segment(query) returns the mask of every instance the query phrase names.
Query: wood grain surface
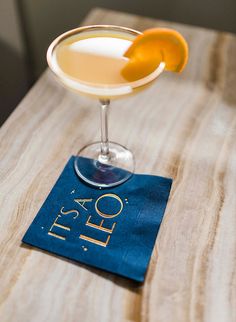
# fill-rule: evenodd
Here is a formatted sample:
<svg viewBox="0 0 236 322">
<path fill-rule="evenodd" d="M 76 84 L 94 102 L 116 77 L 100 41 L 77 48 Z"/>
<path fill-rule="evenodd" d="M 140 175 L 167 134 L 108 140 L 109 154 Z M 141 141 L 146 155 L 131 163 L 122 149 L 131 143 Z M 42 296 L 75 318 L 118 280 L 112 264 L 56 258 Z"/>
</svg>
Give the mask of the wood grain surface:
<svg viewBox="0 0 236 322">
<path fill-rule="evenodd" d="M 114 101 L 110 115 L 110 135 L 111 139 L 129 147 L 136 156 L 136 172 L 172 177 L 174 181 L 172 192 L 152 256 L 145 283 L 141 286 L 119 277 L 63 259 L 21 244 L 21 239 L 52 187 L 69 157 L 86 143 L 99 139 L 99 112 L 97 102 L 83 97 L 77 97 L 67 91 L 46 72 L 19 105 L 0 130 L 0 322 L 7 322 L 91 322 L 132 322 L 232 322 L 236 320 L 236 119 L 236 39 L 233 35 L 180 24 L 165 22 L 96 8 L 89 15 L 83 24 L 117 24 L 141 30 L 156 26 L 173 27 L 183 33 L 190 45 L 190 61 L 185 71 L 180 75 L 164 73 L 153 86 L 135 96 Z"/>
</svg>

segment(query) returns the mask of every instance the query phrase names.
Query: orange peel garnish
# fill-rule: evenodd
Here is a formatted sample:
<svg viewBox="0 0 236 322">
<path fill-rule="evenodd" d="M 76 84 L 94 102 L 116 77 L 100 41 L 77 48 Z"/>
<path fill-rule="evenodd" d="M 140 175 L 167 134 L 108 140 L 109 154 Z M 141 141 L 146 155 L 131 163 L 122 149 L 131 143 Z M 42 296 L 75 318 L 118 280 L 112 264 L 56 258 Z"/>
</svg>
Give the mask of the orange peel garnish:
<svg viewBox="0 0 236 322">
<path fill-rule="evenodd" d="M 158 67 L 161 62 L 165 62 L 165 70 L 176 72 L 181 72 L 186 66 L 188 59 L 188 46 L 186 41 L 182 35 L 178 32 L 176 30 L 164 28 L 154 28 L 143 31 L 144 32 L 136 37 L 131 45 L 124 54 L 124 57 L 129 58 L 129 60 L 121 71 L 122 76 L 129 81 L 134 81 L 142 78 L 150 74 Z"/>
</svg>

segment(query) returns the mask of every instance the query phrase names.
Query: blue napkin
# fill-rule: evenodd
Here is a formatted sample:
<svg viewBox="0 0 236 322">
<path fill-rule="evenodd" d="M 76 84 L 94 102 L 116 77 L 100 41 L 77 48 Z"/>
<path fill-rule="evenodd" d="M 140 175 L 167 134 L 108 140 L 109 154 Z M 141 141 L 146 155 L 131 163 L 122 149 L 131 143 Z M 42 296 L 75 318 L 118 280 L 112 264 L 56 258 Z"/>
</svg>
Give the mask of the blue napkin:
<svg viewBox="0 0 236 322">
<path fill-rule="evenodd" d="M 106 189 L 98 189 L 87 185 L 78 178 L 74 170 L 74 157 L 71 157 L 53 188 L 23 238 L 23 242 L 76 261 L 98 268 L 141 282 L 143 281 L 167 203 L 172 183 L 171 179 L 150 175 L 134 174 L 131 179 L 119 186 Z"/>
</svg>

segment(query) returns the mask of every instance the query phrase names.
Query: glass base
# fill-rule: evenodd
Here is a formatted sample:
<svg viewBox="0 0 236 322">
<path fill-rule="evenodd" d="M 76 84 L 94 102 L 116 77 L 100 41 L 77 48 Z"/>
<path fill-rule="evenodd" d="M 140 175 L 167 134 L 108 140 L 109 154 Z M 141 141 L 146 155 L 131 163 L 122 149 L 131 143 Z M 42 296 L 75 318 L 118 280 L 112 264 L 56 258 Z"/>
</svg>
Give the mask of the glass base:
<svg viewBox="0 0 236 322">
<path fill-rule="evenodd" d="M 118 185 L 124 182 L 129 179 L 132 175 L 134 171 L 134 159 L 132 153 L 123 146 L 113 142 L 109 142 L 109 154 L 107 158 L 101 155 L 101 142 L 96 142 L 86 146 L 80 150 L 75 158 L 74 164 L 75 170 L 78 176 L 84 181 L 89 184 L 93 186 L 106 188 Z"/>
</svg>

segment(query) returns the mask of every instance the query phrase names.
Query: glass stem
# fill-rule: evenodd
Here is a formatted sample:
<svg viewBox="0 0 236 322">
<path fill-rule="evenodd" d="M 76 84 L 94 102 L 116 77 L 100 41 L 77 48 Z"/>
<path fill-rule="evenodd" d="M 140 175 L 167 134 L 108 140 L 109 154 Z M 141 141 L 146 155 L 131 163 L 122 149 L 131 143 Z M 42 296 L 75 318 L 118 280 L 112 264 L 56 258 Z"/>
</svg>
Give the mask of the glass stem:
<svg viewBox="0 0 236 322">
<path fill-rule="evenodd" d="M 101 122 L 101 153 L 100 157 L 102 160 L 103 161 L 108 161 L 109 159 L 109 149 L 108 130 L 108 111 L 110 104 L 110 100 L 108 99 L 101 99 L 100 102 L 101 118 L 100 116 Z"/>
</svg>

